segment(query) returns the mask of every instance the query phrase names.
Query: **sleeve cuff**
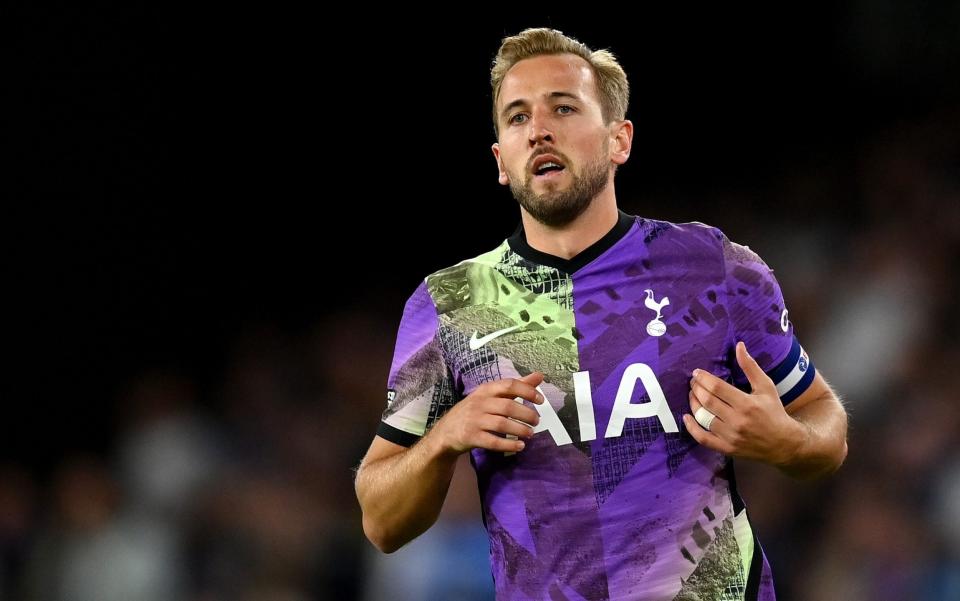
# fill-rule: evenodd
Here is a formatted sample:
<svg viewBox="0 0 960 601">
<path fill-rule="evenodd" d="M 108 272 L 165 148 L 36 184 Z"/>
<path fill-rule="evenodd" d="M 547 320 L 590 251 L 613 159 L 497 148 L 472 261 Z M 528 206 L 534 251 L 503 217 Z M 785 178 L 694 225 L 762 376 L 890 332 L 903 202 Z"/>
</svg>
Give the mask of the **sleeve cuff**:
<svg viewBox="0 0 960 601">
<path fill-rule="evenodd" d="M 377 435 L 389 441 L 402 446 L 409 447 L 418 441 L 421 437 L 396 428 L 385 422 L 380 422 L 377 432 Z"/>
</svg>

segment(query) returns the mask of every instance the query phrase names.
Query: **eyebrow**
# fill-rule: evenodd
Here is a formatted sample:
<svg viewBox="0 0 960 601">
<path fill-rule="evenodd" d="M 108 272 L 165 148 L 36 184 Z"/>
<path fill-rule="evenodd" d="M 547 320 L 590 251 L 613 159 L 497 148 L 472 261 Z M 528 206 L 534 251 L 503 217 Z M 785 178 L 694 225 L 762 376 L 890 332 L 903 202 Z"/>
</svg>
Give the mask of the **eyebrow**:
<svg viewBox="0 0 960 601">
<path fill-rule="evenodd" d="M 501 117 L 506 118 L 511 111 L 516 107 L 526 105 L 527 101 L 524 99 L 517 99 L 506 105 L 501 112 Z M 580 97 L 570 92 L 557 91 L 549 93 L 548 99 L 566 98 L 578 101 L 581 101 Z"/>
</svg>

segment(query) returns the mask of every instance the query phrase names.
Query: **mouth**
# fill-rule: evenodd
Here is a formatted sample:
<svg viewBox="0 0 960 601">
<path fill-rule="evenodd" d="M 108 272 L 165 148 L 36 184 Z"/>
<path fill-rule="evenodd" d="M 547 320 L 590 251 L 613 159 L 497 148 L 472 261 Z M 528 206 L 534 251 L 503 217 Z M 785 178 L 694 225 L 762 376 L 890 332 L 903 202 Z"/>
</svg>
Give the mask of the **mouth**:
<svg viewBox="0 0 960 601">
<path fill-rule="evenodd" d="M 549 180 L 560 176 L 566 169 L 565 165 L 556 156 L 544 154 L 536 158 L 531 169 L 532 174 L 535 180 Z"/>
<path fill-rule="evenodd" d="M 547 167 L 534 173 L 534 179 L 540 181 L 546 181 L 559 178 L 562 172 L 566 169 L 562 167 Z"/>
</svg>

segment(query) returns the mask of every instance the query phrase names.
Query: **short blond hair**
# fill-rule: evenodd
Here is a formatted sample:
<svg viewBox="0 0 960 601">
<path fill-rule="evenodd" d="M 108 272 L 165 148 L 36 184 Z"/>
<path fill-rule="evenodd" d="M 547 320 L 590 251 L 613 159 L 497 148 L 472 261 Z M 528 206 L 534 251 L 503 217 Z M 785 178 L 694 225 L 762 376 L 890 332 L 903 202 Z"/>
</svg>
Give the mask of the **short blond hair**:
<svg viewBox="0 0 960 601">
<path fill-rule="evenodd" d="M 593 70 L 605 123 L 625 119 L 629 98 L 629 85 L 626 74 L 613 54 L 606 49 L 593 51 L 584 44 L 554 29 L 544 28 L 528 28 L 518 34 L 504 38 L 495 58 L 491 70 L 491 82 L 493 97 L 493 116 L 495 131 L 499 136 L 499 126 L 496 106 L 503 80 L 507 72 L 519 61 L 541 55 L 573 54 L 586 60 Z"/>
</svg>

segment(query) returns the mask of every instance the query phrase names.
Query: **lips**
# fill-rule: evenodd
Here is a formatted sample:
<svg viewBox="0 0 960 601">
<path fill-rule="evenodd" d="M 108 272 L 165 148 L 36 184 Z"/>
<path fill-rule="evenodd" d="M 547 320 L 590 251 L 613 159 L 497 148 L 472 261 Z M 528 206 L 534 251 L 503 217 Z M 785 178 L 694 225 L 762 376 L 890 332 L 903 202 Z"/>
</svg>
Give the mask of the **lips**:
<svg viewBox="0 0 960 601">
<path fill-rule="evenodd" d="M 549 176 L 556 173 L 562 172 L 566 167 L 564 163 L 554 154 L 545 153 L 537 156 L 534 160 L 531 166 L 531 173 L 535 176 Z"/>
</svg>

